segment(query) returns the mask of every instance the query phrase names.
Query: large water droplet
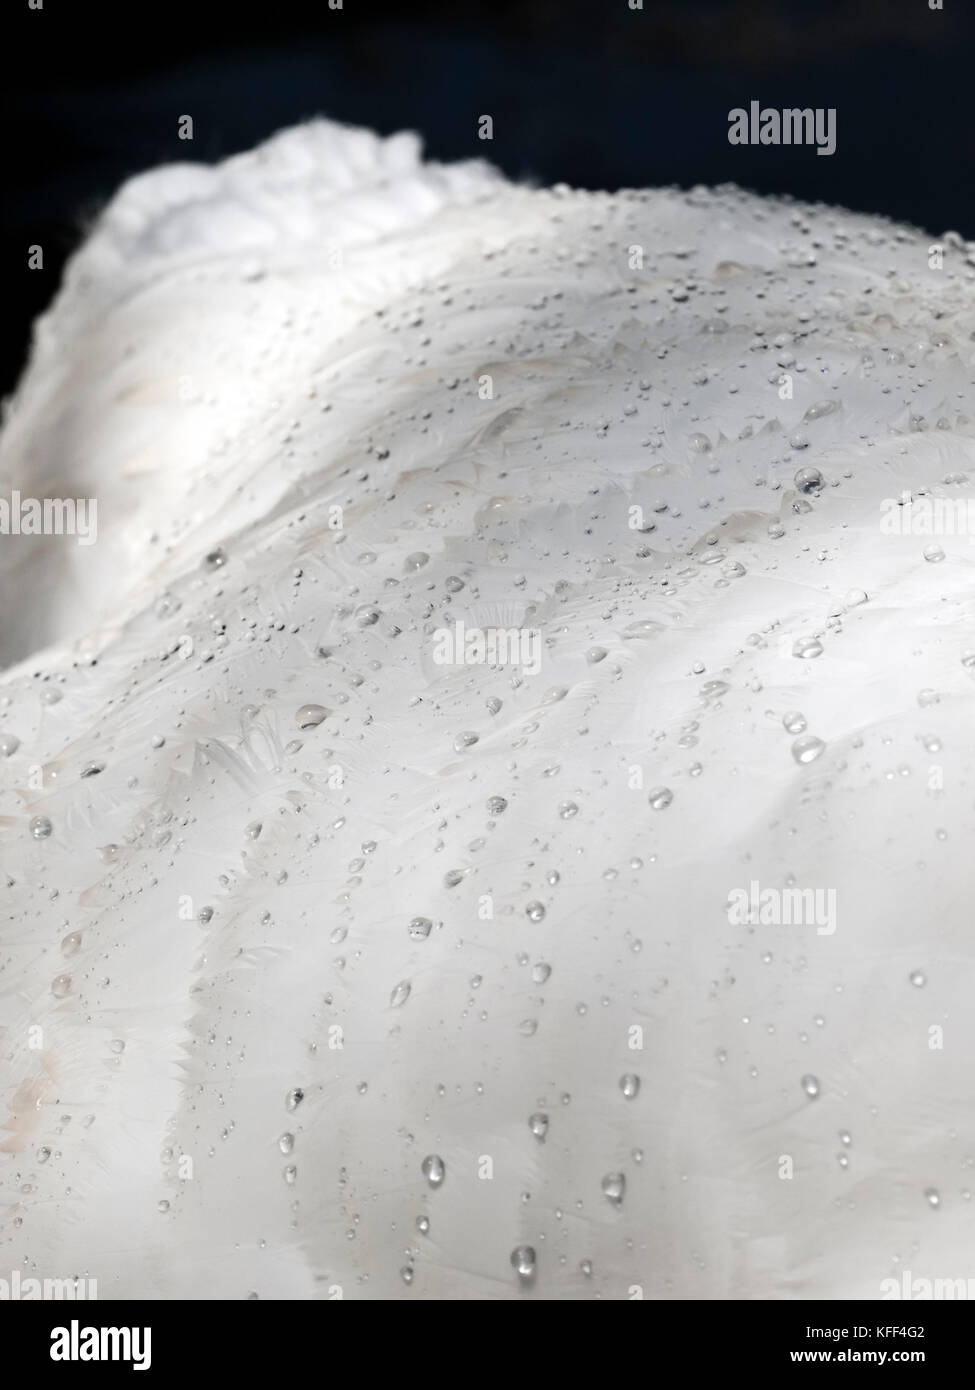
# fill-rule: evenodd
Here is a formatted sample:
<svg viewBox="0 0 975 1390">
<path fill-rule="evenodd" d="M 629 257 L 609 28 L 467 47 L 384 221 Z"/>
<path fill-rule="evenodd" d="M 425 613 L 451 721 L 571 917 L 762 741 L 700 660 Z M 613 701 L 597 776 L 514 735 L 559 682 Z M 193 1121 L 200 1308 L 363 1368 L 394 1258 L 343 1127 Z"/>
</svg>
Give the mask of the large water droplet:
<svg viewBox="0 0 975 1390">
<path fill-rule="evenodd" d="M 536 1268 L 536 1252 L 531 1246 L 518 1246 L 512 1252 L 510 1258 L 511 1263 L 521 1279 L 526 1280 L 533 1278 Z"/>
<path fill-rule="evenodd" d="M 305 704 L 299 708 L 296 714 L 296 721 L 300 729 L 309 729 L 317 727 L 333 712 L 320 704 Z"/>
<path fill-rule="evenodd" d="M 422 1160 L 421 1171 L 430 1187 L 436 1189 L 444 1182 L 446 1174 L 445 1162 L 437 1155 L 429 1155 Z"/>
<path fill-rule="evenodd" d="M 532 1134 L 540 1141 L 544 1142 L 546 1137 L 549 1125 L 549 1119 L 547 1115 L 541 1112 L 536 1112 L 529 1117 L 529 1127 Z"/>
<path fill-rule="evenodd" d="M 796 762 L 800 764 L 807 764 L 817 759 L 827 746 L 823 740 L 814 735 L 808 734 L 795 740 L 792 746 L 792 754 Z"/>
<path fill-rule="evenodd" d="M 805 495 L 818 495 L 824 485 L 824 478 L 819 469 L 811 467 L 804 467 L 797 471 L 794 478 L 794 482 L 798 491 Z"/>
<path fill-rule="evenodd" d="M 33 838 L 38 839 L 48 838 L 52 832 L 52 824 L 49 818 L 45 816 L 36 816 L 30 822 L 30 832 Z"/>
<path fill-rule="evenodd" d="M 606 1198 L 617 1207 L 621 1205 L 625 1194 L 626 1182 L 625 1176 L 619 1172 L 611 1172 L 602 1178 L 601 1189 Z"/>
<path fill-rule="evenodd" d="M 816 637 L 803 637 L 796 640 L 793 646 L 793 656 L 800 659 L 814 659 L 821 655 L 823 651 L 822 643 Z"/>
</svg>

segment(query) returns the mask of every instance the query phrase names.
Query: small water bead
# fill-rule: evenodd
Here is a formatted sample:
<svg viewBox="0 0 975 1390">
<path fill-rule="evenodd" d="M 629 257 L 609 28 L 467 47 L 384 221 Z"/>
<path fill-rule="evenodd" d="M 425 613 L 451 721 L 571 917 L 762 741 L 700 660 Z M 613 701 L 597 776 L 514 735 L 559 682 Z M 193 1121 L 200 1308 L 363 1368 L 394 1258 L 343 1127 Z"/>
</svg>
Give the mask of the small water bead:
<svg viewBox="0 0 975 1390">
<path fill-rule="evenodd" d="M 807 722 L 805 717 L 800 711 L 789 711 L 784 715 L 782 720 L 783 726 L 787 732 L 793 735 L 798 735 L 803 733 L 807 728 Z"/>
<path fill-rule="evenodd" d="M 423 940 L 429 937 L 433 924 L 430 919 L 423 917 L 416 917 L 409 922 L 408 933 L 411 938 L 417 940 Z"/>
<path fill-rule="evenodd" d="M 416 1218 L 415 1227 L 418 1233 L 425 1235 L 429 1233 L 430 1227 L 430 1222 L 428 1216 L 421 1215 Z"/>
<path fill-rule="evenodd" d="M 795 740 L 792 746 L 792 755 L 796 762 L 802 765 L 808 764 L 817 759 L 827 746 L 823 740 L 814 735 L 807 734 Z"/>
<path fill-rule="evenodd" d="M 508 803 L 504 797 L 498 796 L 491 796 L 487 802 L 487 809 L 490 814 L 494 816 L 502 814 L 506 810 Z"/>
<path fill-rule="evenodd" d="M 640 1077 L 636 1074 L 628 1073 L 621 1076 L 619 1083 L 620 1089 L 624 1097 L 631 1099 L 635 1098 L 639 1093 L 641 1082 Z"/>
<path fill-rule="evenodd" d="M 572 818 L 578 813 L 579 808 L 577 804 L 571 801 L 566 801 L 559 804 L 558 815 L 564 820 Z"/>
<path fill-rule="evenodd" d="M 849 1147 L 852 1143 L 852 1136 L 848 1130 L 841 1130 L 839 1133 L 839 1139 L 843 1145 Z"/>
<path fill-rule="evenodd" d="M 429 1155 L 421 1162 L 421 1171 L 429 1186 L 434 1189 L 439 1188 L 445 1180 L 446 1172 L 446 1167 L 442 1158 L 437 1155 Z"/>
<path fill-rule="evenodd" d="M 60 948 L 63 955 L 68 956 L 75 954 L 80 949 L 82 942 L 82 934 L 79 932 L 71 932 L 62 939 Z"/>
<path fill-rule="evenodd" d="M 295 1111 L 302 1102 L 305 1094 L 302 1088 L 295 1088 L 287 1093 L 285 1100 L 286 1109 L 291 1112 Z"/>
<path fill-rule="evenodd" d="M 404 980 L 397 984 L 391 993 L 390 998 L 390 1007 L 397 1008 L 403 1006 L 409 998 L 411 993 L 411 982 Z"/>
<path fill-rule="evenodd" d="M 219 547 L 206 554 L 204 561 L 205 567 L 211 571 L 219 569 L 226 565 L 227 561 L 227 555 L 223 548 Z"/>
<path fill-rule="evenodd" d="M 100 774 L 105 768 L 105 762 L 89 762 L 83 769 L 80 775 L 83 780 Z"/>
<path fill-rule="evenodd" d="M 533 1247 L 527 1246 L 518 1246 L 512 1252 L 510 1258 L 511 1265 L 516 1271 L 520 1279 L 529 1280 L 534 1277 L 536 1269 L 536 1253 Z"/>
<path fill-rule="evenodd" d="M 670 806 L 673 800 L 673 792 L 668 787 L 660 786 L 651 790 L 648 796 L 649 805 L 656 810 L 660 810 L 665 809 Z"/>
<path fill-rule="evenodd" d="M 51 1149 L 46 1146 L 42 1146 L 37 1151 L 35 1156 L 37 1163 L 42 1164 L 47 1163 L 51 1156 Z"/>
<path fill-rule="evenodd" d="M 536 1019 L 531 1018 L 523 1019 L 519 1026 L 519 1031 L 522 1036 L 529 1037 L 533 1036 L 536 1032 L 538 1027 L 538 1023 Z"/>
<path fill-rule="evenodd" d="M 332 714 L 331 710 L 319 704 L 305 704 L 298 709 L 296 715 L 296 721 L 299 728 L 303 730 L 315 728 Z"/>
<path fill-rule="evenodd" d="M 548 1131 L 549 1123 L 549 1117 L 545 1114 L 541 1112 L 536 1112 L 530 1116 L 528 1123 L 531 1132 L 540 1142 L 544 1142 Z"/>
<path fill-rule="evenodd" d="M 796 640 L 793 646 L 793 656 L 804 660 L 817 658 L 823 653 L 822 643 L 816 637 L 804 637 Z"/>
<path fill-rule="evenodd" d="M 71 991 L 72 983 L 71 975 L 66 974 L 59 974 L 53 980 L 51 986 L 51 992 L 55 997 L 60 998 L 66 997 Z"/>
<path fill-rule="evenodd" d="M 925 1190 L 924 1195 L 928 1203 L 931 1207 L 936 1209 L 940 1207 L 941 1203 L 941 1199 L 940 1194 L 937 1189 L 930 1187 Z"/>
<path fill-rule="evenodd" d="M 464 581 L 460 578 L 456 576 L 447 576 L 444 582 L 444 586 L 447 591 L 451 593 L 456 593 L 461 591 L 465 586 Z"/>
<path fill-rule="evenodd" d="M 18 737 L 10 733 L 0 733 L 0 756 L 9 757 L 13 755 L 20 746 L 20 741 Z"/>
<path fill-rule="evenodd" d="M 525 911 L 530 920 L 534 922 L 540 922 L 545 918 L 546 910 L 543 904 L 537 901 L 533 901 L 527 905 Z"/>
<path fill-rule="evenodd" d="M 45 816 L 37 816 L 32 819 L 29 826 L 30 832 L 33 838 L 40 840 L 50 837 L 53 828 L 50 819 Z"/>
<path fill-rule="evenodd" d="M 802 1077 L 800 1082 L 802 1089 L 810 1099 L 814 1099 L 818 1097 L 820 1093 L 820 1083 L 817 1077 L 811 1074 L 807 1074 Z"/>
<path fill-rule="evenodd" d="M 290 1132 L 284 1132 L 279 1137 L 278 1142 L 278 1146 L 282 1154 L 288 1155 L 293 1151 L 295 1140 L 294 1134 Z"/>
<path fill-rule="evenodd" d="M 552 967 L 548 963 L 542 962 L 538 962 L 532 967 L 531 976 L 534 983 L 539 984 L 545 984 L 550 977 L 552 972 Z"/>
<path fill-rule="evenodd" d="M 405 1284 L 412 1284 L 414 1277 L 414 1267 L 411 1265 L 406 1265 L 400 1268 L 400 1277 Z"/>
<path fill-rule="evenodd" d="M 588 664 L 597 664 L 603 661 L 608 654 L 607 649 L 597 646 L 587 650 L 585 657 Z"/>
<path fill-rule="evenodd" d="M 170 1202 L 166 1199 L 160 1199 L 157 1204 L 157 1211 L 161 1214 L 166 1214 L 170 1209 Z"/>
<path fill-rule="evenodd" d="M 611 1172 L 602 1179 L 601 1190 L 608 1200 L 617 1207 L 621 1206 L 625 1194 L 626 1182 L 625 1176 L 619 1172 Z"/>
<path fill-rule="evenodd" d="M 262 832 L 262 823 L 259 821 L 255 821 L 248 824 L 245 828 L 245 835 L 248 839 L 255 840 L 259 838 Z"/>
<path fill-rule="evenodd" d="M 912 986 L 920 988 L 925 986 L 927 979 L 926 975 L 921 969 L 915 969 L 910 974 L 909 979 Z"/>
<path fill-rule="evenodd" d="M 414 572 L 424 567 L 429 561 L 429 553 L 418 551 L 407 556 L 404 562 L 404 570 L 407 572 Z"/>
<path fill-rule="evenodd" d="M 474 745 L 479 741 L 479 735 L 473 731 L 464 731 L 456 735 L 453 741 L 453 747 L 455 752 L 461 752 Z"/>
<path fill-rule="evenodd" d="M 922 553 L 926 562 L 931 563 L 939 563 L 945 559 L 945 552 L 940 545 L 932 544 L 925 547 Z"/>
<path fill-rule="evenodd" d="M 292 1164 L 293 1165 L 287 1165 L 283 1170 L 283 1176 L 286 1183 L 292 1185 L 296 1182 L 297 1172 L 296 1166 Z"/>
<path fill-rule="evenodd" d="M 585 1278 L 591 1278 L 593 1271 L 593 1266 L 592 1261 L 585 1259 L 579 1263 L 579 1269 Z"/>
<path fill-rule="evenodd" d="M 825 484 L 824 478 L 819 469 L 811 467 L 805 467 L 798 470 L 794 476 L 794 483 L 798 491 L 806 496 L 819 494 Z"/>
</svg>

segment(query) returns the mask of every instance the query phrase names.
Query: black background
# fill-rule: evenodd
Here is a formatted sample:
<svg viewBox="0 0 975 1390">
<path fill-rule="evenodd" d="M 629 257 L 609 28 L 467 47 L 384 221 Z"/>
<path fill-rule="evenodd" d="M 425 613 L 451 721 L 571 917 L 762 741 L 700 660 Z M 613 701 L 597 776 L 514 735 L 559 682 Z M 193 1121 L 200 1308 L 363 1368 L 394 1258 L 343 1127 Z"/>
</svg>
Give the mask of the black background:
<svg viewBox="0 0 975 1390">
<path fill-rule="evenodd" d="M 626 0 L 349 0 L 336 12 L 323 0 L 267 0 L 260 5 L 199 0 L 49 0 L 36 12 L 23 0 L 4 0 L 3 196 L 1 276 L 5 312 L 0 357 L 0 393 L 8 393 L 23 367 L 32 318 L 50 302 L 65 259 L 99 208 L 124 178 L 162 161 L 216 159 L 247 148 L 285 125 L 319 113 L 386 132 L 414 127 L 434 158 L 488 157 L 512 177 L 597 188 L 726 182 L 889 215 L 938 234 L 950 229 L 975 238 L 975 187 L 970 89 L 975 85 L 975 15 L 970 0 L 947 0 L 939 13 L 920 0 L 644 0 L 644 11 L 630 11 Z M 754 99 L 768 106 L 836 107 L 838 146 L 829 159 L 808 148 L 730 146 L 727 112 Z M 477 116 L 494 116 L 494 142 L 476 140 Z M 45 270 L 27 270 L 27 247 L 44 246 Z M 178 116 L 194 116 L 194 141 L 177 139 Z"/>
</svg>

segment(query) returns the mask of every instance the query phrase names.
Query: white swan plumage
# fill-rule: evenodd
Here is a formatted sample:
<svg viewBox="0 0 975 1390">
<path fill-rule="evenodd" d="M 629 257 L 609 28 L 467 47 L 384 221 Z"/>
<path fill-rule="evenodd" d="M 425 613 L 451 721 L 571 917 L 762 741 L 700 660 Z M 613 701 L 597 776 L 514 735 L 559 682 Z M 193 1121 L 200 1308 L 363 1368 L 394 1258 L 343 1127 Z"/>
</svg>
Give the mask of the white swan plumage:
<svg viewBox="0 0 975 1390">
<path fill-rule="evenodd" d="M 483 164 L 424 164 L 418 141 L 313 121 L 219 165 L 163 167 L 127 182 L 69 264 L 0 437 L 0 493 L 98 499 L 98 538 L 4 536 L 0 772 L 0 1243 L 10 1270 L 97 1279 L 99 1297 L 361 1299 L 879 1298 L 886 1279 L 970 1276 L 975 1138 L 968 843 L 973 826 L 975 596 L 970 538 L 888 534 L 880 520 L 890 498 L 966 498 L 975 451 L 969 404 L 975 333 L 972 246 L 948 234 L 938 270 L 922 233 L 868 217 L 720 188 L 606 194 L 515 186 Z M 434 662 L 433 632 L 457 621 L 540 631 L 541 670 Z M 835 890 L 836 929 L 729 921 L 728 895 L 751 884 Z"/>
</svg>

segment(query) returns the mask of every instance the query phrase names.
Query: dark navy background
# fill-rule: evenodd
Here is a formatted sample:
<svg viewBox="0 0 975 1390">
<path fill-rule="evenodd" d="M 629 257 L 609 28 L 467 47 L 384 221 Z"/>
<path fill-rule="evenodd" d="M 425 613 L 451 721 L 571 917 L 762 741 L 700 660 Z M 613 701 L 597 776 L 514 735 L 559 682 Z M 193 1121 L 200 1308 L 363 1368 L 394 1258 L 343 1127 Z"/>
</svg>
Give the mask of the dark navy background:
<svg viewBox="0 0 975 1390">
<path fill-rule="evenodd" d="M 7 394 L 22 367 L 32 318 L 50 301 L 65 258 L 98 208 L 128 174 L 174 159 L 212 160 L 246 148 L 287 124 L 318 113 L 388 132 L 408 127 L 421 131 L 434 158 L 488 157 L 511 176 L 595 188 L 724 182 L 891 215 L 937 234 L 950 229 L 975 238 L 975 180 L 970 92 L 975 83 L 975 9 L 970 0 L 947 0 L 941 13 L 918 0 L 647 0 L 641 13 L 620 0 L 347 0 L 341 12 L 329 10 L 327 0 L 44 0 L 43 11 L 29 11 L 26 0 L 4 0 L 2 125 L 4 149 L 0 276 L 4 313 L 0 347 L 0 393 Z M 727 112 L 754 99 L 769 107 L 837 107 L 837 152 L 827 159 L 810 148 L 730 146 Z M 45 271 L 27 270 L 27 246 L 44 245 Z M 494 116 L 494 141 L 476 140 L 477 116 Z M 177 139 L 177 117 L 194 117 L 194 141 Z"/>
</svg>

